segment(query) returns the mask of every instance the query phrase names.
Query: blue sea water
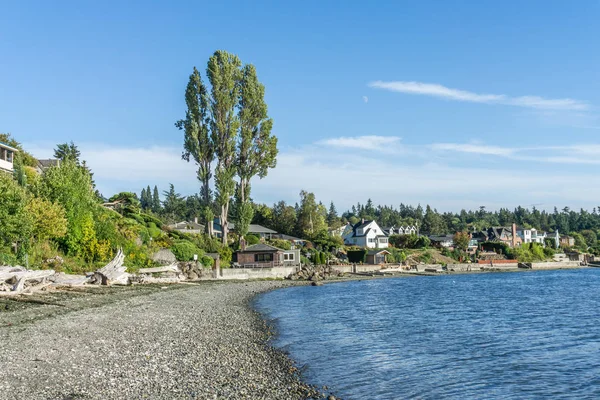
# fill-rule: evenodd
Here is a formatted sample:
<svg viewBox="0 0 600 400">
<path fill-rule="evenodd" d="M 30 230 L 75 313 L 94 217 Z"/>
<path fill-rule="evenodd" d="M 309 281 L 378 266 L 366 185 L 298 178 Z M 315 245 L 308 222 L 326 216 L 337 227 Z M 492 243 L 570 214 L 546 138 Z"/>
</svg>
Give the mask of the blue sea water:
<svg viewBox="0 0 600 400">
<path fill-rule="evenodd" d="M 331 391 L 345 399 L 548 399 L 600 399 L 600 268 L 575 270 L 543 271 L 403 278 L 346 282 L 316 287 L 308 286 L 287 288 L 263 294 L 256 301 L 256 308 L 275 322 L 278 332 L 274 345 L 287 351 L 304 369 L 304 379 L 317 386 L 327 385 Z"/>
</svg>

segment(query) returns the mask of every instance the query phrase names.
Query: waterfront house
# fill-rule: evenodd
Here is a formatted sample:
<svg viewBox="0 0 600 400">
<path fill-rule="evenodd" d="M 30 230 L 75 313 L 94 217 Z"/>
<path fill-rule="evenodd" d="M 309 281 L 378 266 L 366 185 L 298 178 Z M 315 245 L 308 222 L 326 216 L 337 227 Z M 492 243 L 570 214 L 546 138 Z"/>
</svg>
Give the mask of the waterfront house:
<svg viewBox="0 0 600 400">
<path fill-rule="evenodd" d="M 369 250 L 366 255 L 366 259 L 365 260 L 366 264 L 377 265 L 386 263 L 387 261 L 386 259 L 387 255 L 392 254 L 388 251 L 383 249 L 377 249 L 373 250 Z"/>
<path fill-rule="evenodd" d="M 173 224 L 167 226 L 171 229 L 182 233 L 193 234 L 200 234 L 205 233 L 205 226 L 198 223 L 198 219 L 194 217 L 194 221 L 183 221 Z"/>
<path fill-rule="evenodd" d="M 480 242 L 496 242 L 503 243 L 510 247 L 516 247 L 521 245 L 522 241 L 521 237 L 517 233 L 517 229 L 516 224 L 513 224 L 512 227 L 491 227 L 478 232 L 473 233 L 472 238 L 476 239 Z"/>
<path fill-rule="evenodd" d="M 389 236 L 394 235 L 411 235 L 418 234 L 418 229 L 416 225 L 408 225 L 406 226 L 394 227 L 394 226 L 382 228 L 385 233 Z"/>
<path fill-rule="evenodd" d="M 541 244 L 545 246 L 545 240 L 547 236 L 546 232 L 540 231 L 534 228 L 529 228 L 517 227 L 516 233 L 521 239 L 522 243 L 536 243 Z"/>
<path fill-rule="evenodd" d="M 237 266 L 245 268 L 258 268 L 290 266 L 295 266 L 300 265 L 300 250 L 296 249 L 284 250 L 267 244 L 261 243 L 245 247 L 245 243 L 242 239 L 241 244 L 241 249 L 234 254 L 234 261 Z"/>
<path fill-rule="evenodd" d="M 431 243 L 434 247 L 441 248 L 445 248 L 452 249 L 454 246 L 454 235 L 431 235 L 427 237 L 430 239 Z"/>
<path fill-rule="evenodd" d="M 573 237 L 566 235 L 562 235 L 560 238 L 560 245 L 564 247 L 573 247 L 575 244 L 575 240 Z"/>
<path fill-rule="evenodd" d="M 13 166 L 15 153 L 19 151 L 15 148 L 0 142 L 0 171 L 13 172 Z"/>
<path fill-rule="evenodd" d="M 345 245 L 352 245 L 369 248 L 388 248 L 388 237 L 374 220 L 366 220 L 362 219 L 359 223 L 355 224 L 343 238 Z"/>
</svg>

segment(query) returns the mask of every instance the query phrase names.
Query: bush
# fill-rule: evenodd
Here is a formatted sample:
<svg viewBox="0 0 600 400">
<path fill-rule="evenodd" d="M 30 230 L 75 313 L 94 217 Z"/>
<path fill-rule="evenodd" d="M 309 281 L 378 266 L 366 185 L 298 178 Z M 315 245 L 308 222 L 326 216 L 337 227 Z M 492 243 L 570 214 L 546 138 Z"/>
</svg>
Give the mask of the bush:
<svg viewBox="0 0 600 400">
<path fill-rule="evenodd" d="M 232 259 L 232 251 L 229 247 L 225 246 L 222 246 L 218 251 L 220 258 L 220 263 L 221 267 L 229 267 L 231 263 Z"/>
<path fill-rule="evenodd" d="M 397 248 L 402 248 L 415 249 L 426 248 L 430 246 L 431 242 L 428 237 L 422 236 L 418 236 L 414 234 L 409 235 L 391 235 L 389 239 L 389 243 L 393 246 Z"/>
<path fill-rule="evenodd" d="M 286 240 L 278 239 L 271 239 L 273 240 L 269 240 L 269 244 L 271 244 L 271 245 L 284 250 L 290 250 L 292 245 L 290 241 Z"/>
<path fill-rule="evenodd" d="M 257 244 L 260 242 L 260 238 L 258 236 L 251 234 L 249 234 L 245 236 L 246 243 L 248 246 Z"/>
<path fill-rule="evenodd" d="M 204 252 L 195 246 L 193 243 L 185 241 L 181 241 L 173 244 L 171 250 L 175 256 L 178 261 L 192 261 L 195 254 L 200 258 L 204 255 Z"/>
<path fill-rule="evenodd" d="M 214 260 L 212 257 L 205 255 L 201 257 L 200 261 L 204 268 L 205 267 L 209 268 L 212 267 L 214 264 Z"/>
</svg>

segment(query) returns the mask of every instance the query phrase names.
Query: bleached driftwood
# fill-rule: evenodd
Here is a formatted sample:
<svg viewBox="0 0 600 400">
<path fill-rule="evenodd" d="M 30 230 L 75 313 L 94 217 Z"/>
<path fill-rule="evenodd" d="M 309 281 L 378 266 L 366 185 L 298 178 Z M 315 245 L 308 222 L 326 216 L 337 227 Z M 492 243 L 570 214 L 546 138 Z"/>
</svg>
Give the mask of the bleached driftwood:
<svg viewBox="0 0 600 400">
<path fill-rule="evenodd" d="M 100 278 L 101 283 L 104 285 L 110 285 L 115 284 L 128 285 L 129 283 L 130 274 L 126 272 L 126 267 L 123 265 L 125 257 L 121 249 L 119 249 L 114 259 L 105 266 L 97 271 L 95 272 L 96 278 Z"/>
<path fill-rule="evenodd" d="M 89 282 L 89 278 L 84 275 L 70 275 L 63 273 L 58 273 L 51 278 L 53 286 L 80 286 L 85 284 Z"/>
<path fill-rule="evenodd" d="M 17 295 L 27 291 L 29 294 L 46 286 L 46 279 L 56 273 L 52 270 L 40 270 L 36 271 L 26 270 L 21 267 L 12 267 L 10 268 L 3 268 L 0 272 L 0 287 L 2 290 L 0 294 L 7 295 Z"/>
<path fill-rule="evenodd" d="M 138 282 L 142 284 L 159 283 L 179 283 L 183 280 L 179 277 L 181 276 L 166 277 L 162 277 L 142 276 L 138 276 Z"/>
<path fill-rule="evenodd" d="M 171 264 L 171 265 L 160 267 L 146 268 L 142 268 L 137 271 L 141 274 L 163 273 L 171 272 L 180 274 L 181 272 L 177 264 Z"/>
</svg>

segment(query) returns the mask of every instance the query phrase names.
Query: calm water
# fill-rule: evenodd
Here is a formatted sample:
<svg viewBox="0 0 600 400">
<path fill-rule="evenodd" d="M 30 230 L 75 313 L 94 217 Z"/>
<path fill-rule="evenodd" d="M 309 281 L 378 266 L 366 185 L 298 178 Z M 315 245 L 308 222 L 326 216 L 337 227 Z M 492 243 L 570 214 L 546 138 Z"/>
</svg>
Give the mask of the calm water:
<svg viewBox="0 0 600 400">
<path fill-rule="evenodd" d="M 279 334 L 274 344 L 287 350 L 298 363 L 306 366 L 305 377 L 310 383 L 328 386 L 344 399 L 445 398 L 505 399 L 566 398 L 600 399 L 600 269 L 422 277 L 349 282 L 315 287 L 296 287 L 267 293 L 257 299 L 257 308 L 275 321 Z"/>
</svg>

